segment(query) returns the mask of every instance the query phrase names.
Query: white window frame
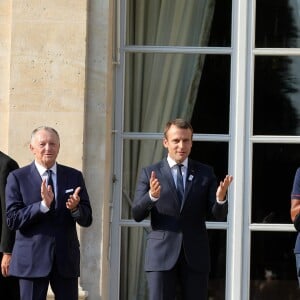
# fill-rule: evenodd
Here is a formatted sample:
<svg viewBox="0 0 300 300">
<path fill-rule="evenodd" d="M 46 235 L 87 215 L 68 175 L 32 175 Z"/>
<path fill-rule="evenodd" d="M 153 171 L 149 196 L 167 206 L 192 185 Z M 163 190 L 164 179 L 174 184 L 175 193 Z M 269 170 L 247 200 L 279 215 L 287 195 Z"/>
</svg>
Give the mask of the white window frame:
<svg viewBox="0 0 300 300">
<path fill-rule="evenodd" d="M 232 0 L 232 46 L 227 48 L 211 47 L 207 48 L 191 47 L 173 47 L 125 46 L 125 30 L 126 0 L 115 0 L 115 34 L 114 38 L 115 44 L 114 60 L 115 66 L 115 94 L 114 105 L 115 109 L 114 124 L 114 179 L 111 208 L 110 269 L 110 300 L 119 300 L 120 252 L 120 244 L 121 230 L 123 226 L 129 227 L 148 226 L 148 221 L 137 223 L 132 220 L 122 220 L 121 215 L 123 152 L 123 139 L 161 138 L 159 134 L 127 133 L 123 131 L 125 54 L 131 52 L 188 53 L 227 54 L 231 55 L 230 114 L 229 135 L 206 135 L 194 134 L 194 140 L 205 141 L 219 140 L 228 142 L 229 148 L 228 167 L 229 173 L 234 175 L 234 181 L 229 190 L 229 213 L 227 223 L 207 222 L 208 229 L 227 229 L 226 272 L 226 299 L 249 299 L 250 287 L 250 271 L 251 231 L 294 231 L 293 226 L 289 224 L 251 224 L 251 189 L 252 167 L 252 151 L 253 143 L 300 143 L 300 137 L 252 136 L 253 112 L 253 94 L 254 60 L 256 55 L 300 55 L 300 49 L 265 49 L 254 48 L 255 29 L 255 0 Z"/>
</svg>

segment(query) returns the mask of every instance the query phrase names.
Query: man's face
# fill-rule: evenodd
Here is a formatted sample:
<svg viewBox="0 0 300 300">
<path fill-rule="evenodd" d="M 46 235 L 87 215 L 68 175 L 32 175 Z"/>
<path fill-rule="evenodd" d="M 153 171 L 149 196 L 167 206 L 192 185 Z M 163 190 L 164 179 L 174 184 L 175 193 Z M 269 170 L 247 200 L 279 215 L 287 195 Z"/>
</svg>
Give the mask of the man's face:
<svg viewBox="0 0 300 300">
<path fill-rule="evenodd" d="M 189 155 L 191 151 L 192 145 L 192 133 L 190 129 L 183 129 L 179 128 L 172 124 L 166 134 L 166 138 L 164 138 L 163 143 L 164 147 L 168 149 L 169 156 L 178 163 L 182 163 Z"/>
<path fill-rule="evenodd" d="M 43 130 L 38 131 L 32 139 L 30 145 L 30 149 L 35 157 L 35 160 L 40 164 L 46 168 L 51 168 L 54 164 L 58 155 L 60 146 L 59 139 L 56 134 L 50 131 L 48 131 L 41 129 Z"/>
</svg>

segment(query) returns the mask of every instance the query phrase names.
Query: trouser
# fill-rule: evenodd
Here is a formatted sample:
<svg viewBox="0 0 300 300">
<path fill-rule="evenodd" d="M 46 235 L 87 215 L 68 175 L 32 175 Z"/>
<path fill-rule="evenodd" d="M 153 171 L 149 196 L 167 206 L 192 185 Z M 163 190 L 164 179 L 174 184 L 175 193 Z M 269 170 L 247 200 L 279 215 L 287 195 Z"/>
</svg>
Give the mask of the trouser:
<svg viewBox="0 0 300 300">
<path fill-rule="evenodd" d="M 296 268 L 298 280 L 299 289 L 300 287 L 300 253 L 295 253 L 296 263 Z"/>
<path fill-rule="evenodd" d="M 66 278 L 61 276 L 57 269 L 55 262 L 50 273 L 48 277 L 34 278 L 19 278 L 20 288 L 21 300 L 46 300 L 49 283 L 53 292 L 55 296 L 55 300 L 78 300 L 78 277 Z"/>
<path fill-rule="evenodd" d="M 187 264 L 183 250 L 182 250 L 178 260 L 175 266 L 170 270 L 164 271 L 146 272 L 148 283 L 149 296 L 149 300 L 196 300 L 207 300 L 208 290 L 208 273 L 204 272 L 199 272 L 194 270 Z"/>
</svg>

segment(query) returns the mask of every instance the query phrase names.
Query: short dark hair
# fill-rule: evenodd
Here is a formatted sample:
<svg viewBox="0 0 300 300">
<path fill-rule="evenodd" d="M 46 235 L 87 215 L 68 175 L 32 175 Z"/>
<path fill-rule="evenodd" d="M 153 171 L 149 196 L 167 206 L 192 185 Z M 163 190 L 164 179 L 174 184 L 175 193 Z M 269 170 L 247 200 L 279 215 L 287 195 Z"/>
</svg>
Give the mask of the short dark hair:
<svg viewBox="0 0 300 300">
<path fill-rule="evenodd" d="M 193 129 L 191 124 L 187 121 L 183 119 L 179 118 L 178 118 L 167 122 L 165 126 L 164 133 L 164 137 L 167 138 L 167 133 L 171 126 L 173 125 L 179 128 L 184 129 L 190 129 L 193 136 Z"/>
</svg>

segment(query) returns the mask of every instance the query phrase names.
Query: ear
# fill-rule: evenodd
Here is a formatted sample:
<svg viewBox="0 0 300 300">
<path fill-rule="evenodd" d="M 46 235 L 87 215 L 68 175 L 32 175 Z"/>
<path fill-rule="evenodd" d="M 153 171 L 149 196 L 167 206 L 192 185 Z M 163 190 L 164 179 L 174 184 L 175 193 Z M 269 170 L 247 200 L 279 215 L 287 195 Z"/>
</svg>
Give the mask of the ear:
<svg viewBox="0 0 300 300">
<path fill-rule="evenodd" d="M 168 148 L 168 142 L 166 138 L 164 138 L 163 141 L 163 146 L 166 148 Z"/>
<path fill-rule="evenodd" d="M 32 153 L 33 152 L 34 154 L 34 148 L 30 142 L 29 147 Z"/>
</svg>

